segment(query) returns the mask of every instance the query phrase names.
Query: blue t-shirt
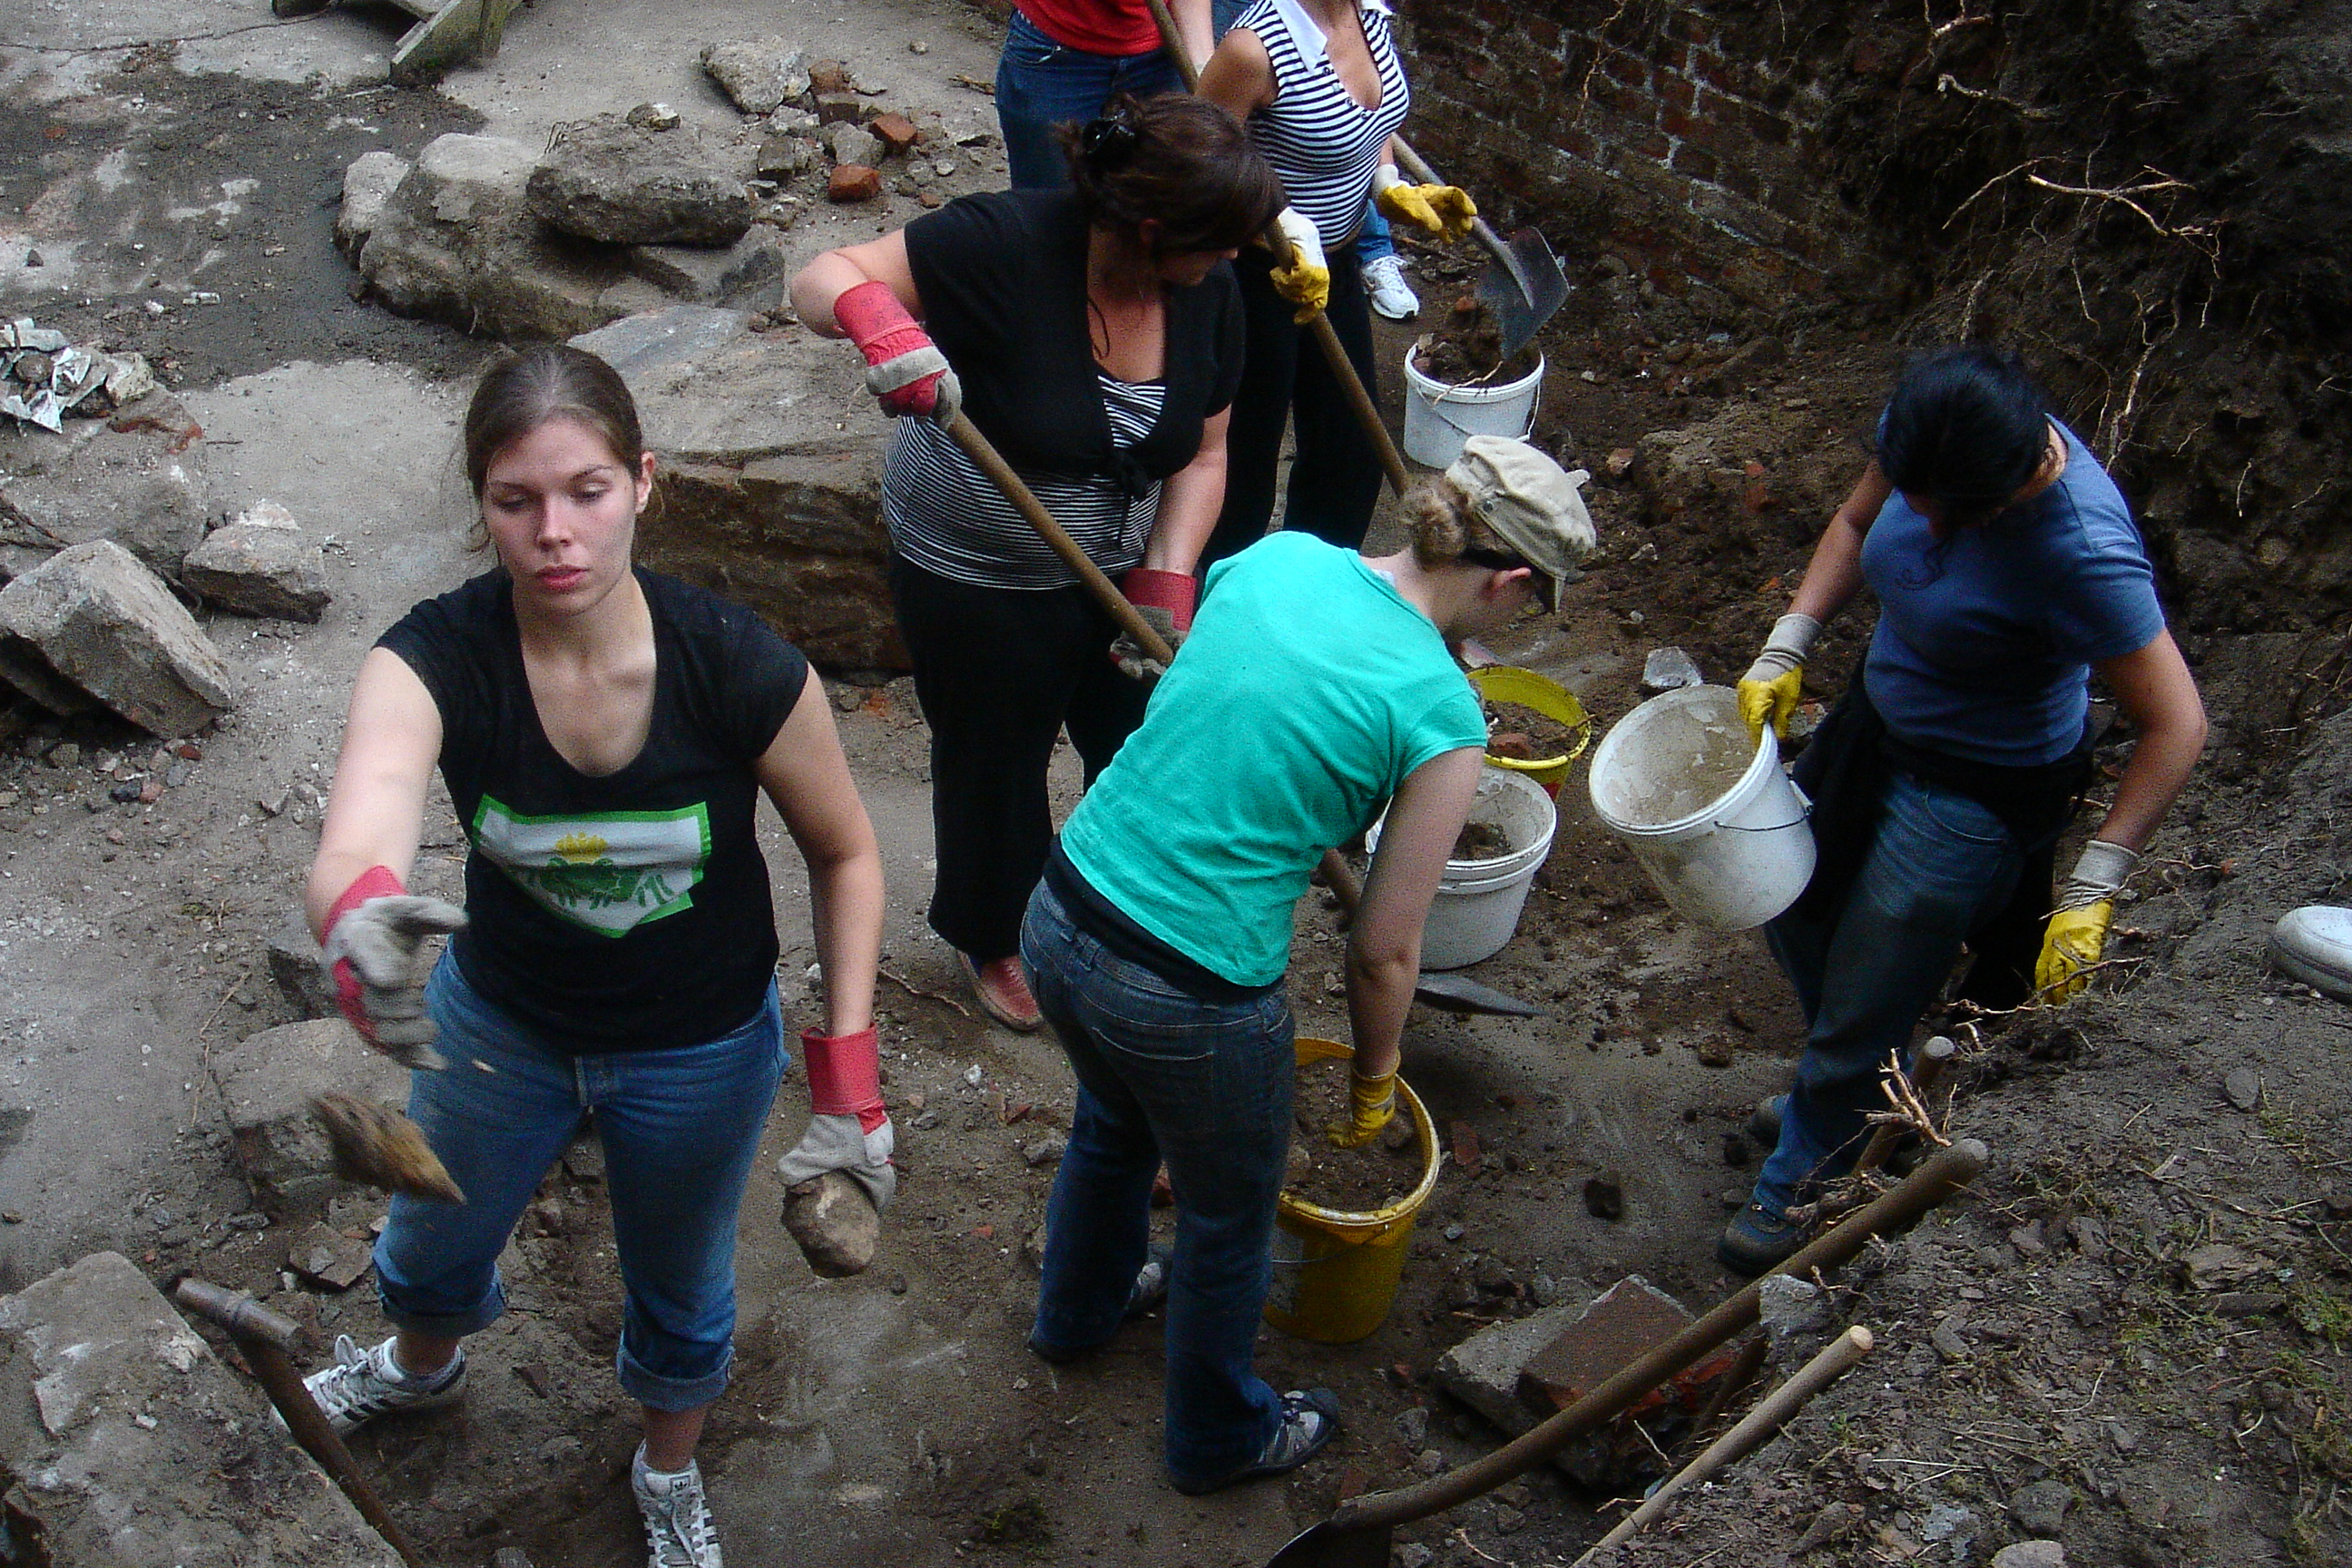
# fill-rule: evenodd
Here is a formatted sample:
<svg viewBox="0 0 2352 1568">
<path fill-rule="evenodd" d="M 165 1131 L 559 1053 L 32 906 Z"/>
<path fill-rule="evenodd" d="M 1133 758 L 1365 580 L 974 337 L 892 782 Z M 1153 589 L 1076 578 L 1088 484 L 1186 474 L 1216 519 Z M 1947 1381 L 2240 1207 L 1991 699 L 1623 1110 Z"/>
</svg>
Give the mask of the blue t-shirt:
<svg viewBox="0 0 2352 1568">
<path fill-rule="evenodd" d="M 1150 698 L 1145 720 L 1084 798 L 1062 832 L 1062 850 L 1090 887 L 1160 942 L 1238 986 L 1269 985 L 1286 970 L 1296 903 L 1323 850 L 1359 833 L 1411 773 L 1441 753 L 1485 743 L 1482 709 L 1434 625 L 1356 553 L 1297 531 L 1277 532 L 1212 568 L 1199 615 L 1179 657 Z"/>
<path fill-rule="evenodd" d="M 2123 496 L 2080 440 L 2061 424 L 2068 462 L 2060 479 L 2039 496 L 1990 522 L 1937 540 L 1927 520 L 1897 492 L 1889 497 L 1866 534 L 1862 569 L 1882 608 L 1864 675 L 1870 698 L 1895 735 L 1915 744 L 1981 763 L 2021 767 L 2056 762 L 2079 744 L 2087 708 L 2087 667 L 2147 647 L 2165 627 L 2144 545 Z"/>
</svg>

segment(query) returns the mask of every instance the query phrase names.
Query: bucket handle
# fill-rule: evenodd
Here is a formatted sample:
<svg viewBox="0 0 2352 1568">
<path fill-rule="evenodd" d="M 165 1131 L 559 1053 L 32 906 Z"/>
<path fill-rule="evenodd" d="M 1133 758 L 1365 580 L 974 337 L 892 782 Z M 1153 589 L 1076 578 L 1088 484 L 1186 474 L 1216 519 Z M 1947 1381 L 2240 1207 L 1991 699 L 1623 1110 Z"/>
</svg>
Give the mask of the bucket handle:
<svg viewBox="0 0 2352 1568">
<path fill-rule="evenodd" d="M 1812 814 L 1813 803 L 1791 777 L 1787 782 L 1798 803 L 1799 814 L 1791 822 L 1766 826 L 1754 826 L 1718 823 L 1711 825 L 1715 830 L 1726 832 L 1769 833 L 1781 831 L 1805 823 Z"/>
<path fill-rule="evenodd" d="M 1449 394 L 1465 384 L 1458 384 L 1432 396 L 1424 395 L 1423 399 L 1423 405 L 1433 416 L 1465 438 L 1483 432 L 1473 430 L 1452 419 L 1444 411 L 1444 405 L 1449 399 Z M 1539 416 L 1543 390 L 1542 382 L 1538 380 L 1523 435 L 1532 432 Z"/>
</svg>

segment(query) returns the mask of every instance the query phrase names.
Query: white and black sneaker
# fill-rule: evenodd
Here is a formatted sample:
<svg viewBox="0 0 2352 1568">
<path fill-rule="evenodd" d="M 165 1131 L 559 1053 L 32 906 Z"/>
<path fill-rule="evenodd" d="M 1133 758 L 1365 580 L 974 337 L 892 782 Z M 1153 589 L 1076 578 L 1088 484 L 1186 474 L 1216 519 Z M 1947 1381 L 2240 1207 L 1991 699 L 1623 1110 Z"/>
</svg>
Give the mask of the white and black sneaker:
<svg viewBox="0 0 2352 1568">
<path fill-rule="evenodd" d="M 1196 1496 L 1216 1491 L 1243 1482 L 1286 1473 L 1305 1465 L 1332 1441 L 1339 1430 L 1339 1405 L 1336 1395 L 1325 1388 L 1286 1392 L 1280 1396 L 1280 1418 L 1276 1429 L 1255 1462 L 1219 1477 L 1191 1479 L 1170 1474 L 1171 1484 L 1181 1494 Z"/>
<path fill-rule="evenodd" d="M 305 1385 L 339 1436 L 346 1436 L 374 1417 L 390 1413 L 420 1411 L 451 1404 L 461 1396 L 467 1370 L 462 1346 L 446 1367 L 436 1373 L 420 1377 L 410 1374 L 399 1365 L 393 1352 L 396 1340 L 392 1337 L 373 1347 L 361 1347 L 349 1335 L 339 1335 L 335 1343 L 336 1363 L 305 1378 Z"/>
<path fill-rule="evenodd" d="M 632 1461 L 632 1488 L 645 1524 L 649 1546 L 648 1568 L 723 1568 L 723 1561 L 698 1463 L 691 1461 L 682 1472 L 661 1472 L 649 1468 L 642 1444 Z"/>
</svg>

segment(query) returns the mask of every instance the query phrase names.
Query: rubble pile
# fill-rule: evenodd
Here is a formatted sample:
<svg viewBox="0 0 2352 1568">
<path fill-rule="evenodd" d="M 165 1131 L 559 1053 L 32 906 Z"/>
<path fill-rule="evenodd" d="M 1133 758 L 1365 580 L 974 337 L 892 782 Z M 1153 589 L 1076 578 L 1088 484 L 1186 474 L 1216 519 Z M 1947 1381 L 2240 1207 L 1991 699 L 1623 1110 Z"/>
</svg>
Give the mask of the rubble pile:
<svg viewBox="0 0 2352 1568">
<path fill-rule="evenodd" d="M 136 353 L 117 356 L 94 347 L 73 345 L 63 332 L 42 328 L 28 317 L 0 323 L 0 415 L 53 432 L 61 432 L 66 416 L 89 417 L 108 415 L 154 390 L 157 384 L 143 356 Z"/>
</svg>

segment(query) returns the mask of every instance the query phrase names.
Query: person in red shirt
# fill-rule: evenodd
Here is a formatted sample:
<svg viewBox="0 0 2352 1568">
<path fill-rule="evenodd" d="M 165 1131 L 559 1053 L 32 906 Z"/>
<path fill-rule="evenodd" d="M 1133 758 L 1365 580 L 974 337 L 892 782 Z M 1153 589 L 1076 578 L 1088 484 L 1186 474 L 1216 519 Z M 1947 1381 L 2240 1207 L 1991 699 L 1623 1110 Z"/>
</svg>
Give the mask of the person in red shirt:
<svg viewBox="0 0 2352 1568">
<path fill-rule="evenodd" d="M 1097 119 L 1114 93 L 1126 92 L 1138 98 L 1185 90 L 1181 75 L 1165 53 L 1154 17 L 1145 0 L 1017 0 L 999 62 L 995 98 L 1013 189 L 1058 188 L 1068 184 L 1064 160 L 1051 135 L 1055 124 Z M 1212 49 L 1211 0 L 1170 0 L 1170 10 L 1194 61 L 1206 60 Z"/>
</svg>

